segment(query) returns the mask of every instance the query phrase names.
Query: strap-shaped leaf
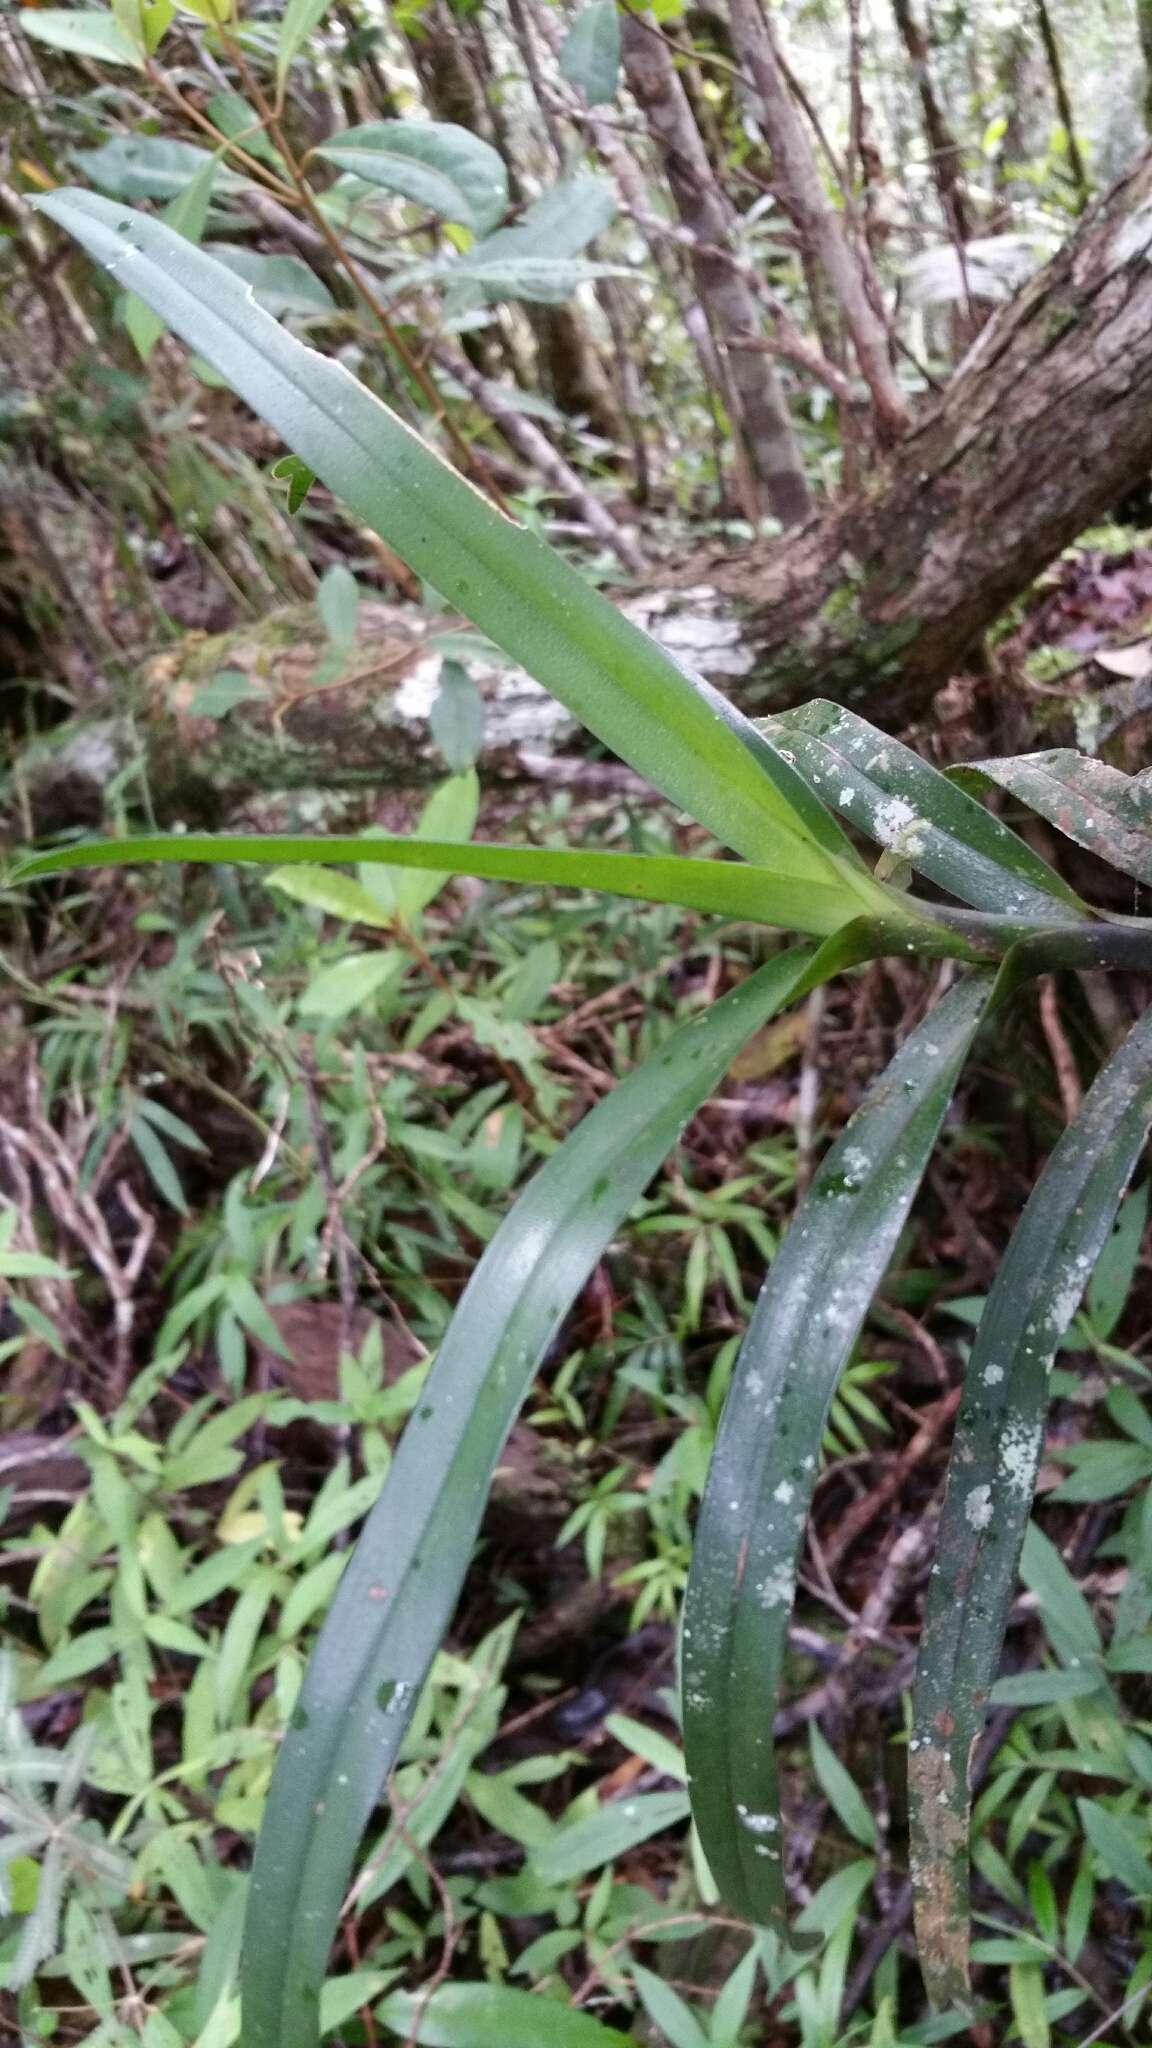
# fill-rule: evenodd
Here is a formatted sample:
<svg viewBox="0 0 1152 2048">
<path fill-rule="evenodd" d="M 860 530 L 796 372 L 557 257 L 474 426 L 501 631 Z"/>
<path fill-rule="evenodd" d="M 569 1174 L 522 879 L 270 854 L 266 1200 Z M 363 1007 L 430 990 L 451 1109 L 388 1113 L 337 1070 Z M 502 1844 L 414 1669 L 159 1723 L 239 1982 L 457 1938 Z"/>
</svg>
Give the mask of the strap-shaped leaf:
<svg viewBox="0 0 1152 2048">
<path fill-rule="evenodd" d="M 1062 1134 L 1028 1200 L 985 1307 L 967 1369 L 925 1619 L 909 1766 L 916 1915 L 922 1964 L 933 2002 L 942 2006 L 967 1996 L 969 1768 L 997 1668 L 1043 1441 L 1049 1370 L 1108 1234 L 1152 1115 L 1152 1015 L 1149 1011 L 1098 1076 L 1076 1121 Z"/>
<path fill-rule="evenodd" d="M 320 1987 L 356 1844 L 392 1762 L 467 1568 L 490 1481 L 513 1420 L 555 1331 L 582 1284 L 694 1110 L 705 1099 L 748 1036 L 801 988 L 812 956 L 800 949 L 780 956 L 672 1038 L 587 1117 L 524 1192 L 490 1244 L 466 1290 L 325 1623 L 277 1764 L 254 1867 L 243 1951 L 244 2048 L 315 2048 Z"/>
<path fill-rule="evenodd" d="M 824 801 L 904 863 L 965 903 L 989 912 L 1058 921 L 1062 905 L 1066 914 L 1084 909 L 1072 889 L 1021 838 L 970 795 L 912 751 L 853 712 L 826 700 L 815 700 L 802 708 L 756 724 L 793 758 L 797 770 Z"/>
<path fill-rule="evenodd" d="M 65 188 L 36 203 L 225 375 L 235 390 L 280 433 L 291 449 L 422 576 L 558 697 L 590 731 L 742 856 L 829 883 L 846 875 L 863 911 L 891 910 L 891 901 L 856 858 L 836 821 L 817 803 L 798 775 L 719 694 L 690 676 L 553 550 L 486 502 L 341 365 L 306 347 L 257 306 L 242 281 L 158 222 L 89 193 Z"/>
<path fill-rule="evenodd" d="M 1133 778 L 1102 761 L 1070 749 L 1055 749 L 1026 755 L 982 760 L 972 765 L 969 774 L 987 779 L 1016 795 L 1068 837 L 1122 872 L 1152 885 L 1152 783 L 1146 773 Z"/>
<path fill-rule="evenodd" d="M 240 861 L 275 865 L 326 862 L 375 863 L 484 878 L 599 891 L 652 902 L 666 902 L 723 916 L 818 934 L 829 934 L 857 916 L 859 901 L 844 881 L 813 880 L 739 862 L 568 849 L 521 848 L 479 843 L 460 844 L 400 837 L 316 837 L 226 834 L 147 835 L 121 840 L 90 840 L 22 859 L 8 874 L 15 885 L 72 868 L 153 861 L 182 863 Z"/>
<path fill-rule="evenodd" d="M 755 1308 L 727 1400 L 699 1521 L 685 1610 L 683 1653 L 684 1730 L 695 1817 L 712 1872 L 728 1905 L 752 1920 L 783 1929 L 785 1899 L 773 1725 L 799 1553 L 829 1405 L 871 1299 L 884 1272 L 931 1151 L 960 1069 L 988 998 L 991 979 L 979 974 L 954 987 L 898 1053 L 824 1159 L 781 1247 Z"/>
</svg>

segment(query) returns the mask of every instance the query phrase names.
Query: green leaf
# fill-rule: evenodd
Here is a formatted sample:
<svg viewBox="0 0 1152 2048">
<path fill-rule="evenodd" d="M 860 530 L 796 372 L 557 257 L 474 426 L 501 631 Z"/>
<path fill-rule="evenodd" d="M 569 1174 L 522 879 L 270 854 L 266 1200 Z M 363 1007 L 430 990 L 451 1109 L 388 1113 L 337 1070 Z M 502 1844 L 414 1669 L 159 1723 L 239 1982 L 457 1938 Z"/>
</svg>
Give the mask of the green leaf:
<svg viewBox="0 0 1152 2048">
<path fill-rule="evenodd" d="M 150 861 L 208 863 L 251 861 L 261 864 L 358 861 L 364 887 L 372 865 L 438 871 L 438 884 L 448 872 L 511 882 L 599 891 L 645 901 L 667 902 L 732 918 L 820 934 L 839 932 L 857 908 L 845 887 L 782 876 L 772 869 L 728 861 L 565 849 L 523 848 L 477 843 L 461 845 L 376 834 L 350 838 L 224 834 L 173 834 L 80 842 L 28 857 L 15 864 L 11 879 L 17 883 L 76 868 Z M 396 903 L 395 890 L 373 888 L 381 909 Z"/>
<path fill-rule="evenodd" d="M 607 1716 L 604 1723 L 606 1731 L 634 1754 L 640 1757 L 661 1775 L 683 1782 L 686 1776 L 686 1769 L 683 1753 L 668 1737 L 623 1713 L 614 1713 Z"/>
<path fill-rule="evenodd" d="M 670 2048 L 709 2048 L 709 2037 L 675 1988 L 654 1973 L 638 1965 L 633 1965 L 632 1975 L 645 2011 L 658 2032 L 658 2039 Z"/>
<path fill-rule="evenodd" d="M 360 591 L 355 577 L 344 563 L 335 563 L 326 571 L 319 584 L 316 600 L 318 611 L 332 648 L 344 655 L 355 642 L 360 603 Z"/>
<path fill-rule="evenodd" d="M 226 88 L 212 94 L 204 111 L 215 128 L 231 140 L 240 140 L 246 154 L 261 161 L 281 174 L 285 167 L 282 157 L 267 137 L 264 120 L 250 102 L 236 91 Z"/>
<path fill-rule="evenodd" d="M 411 962 L 409 956 L 398 948 L 378 952 L 352 954 L 315 973 L 297 1001 L 299 1010 L 303 1016 L 321 1016 L 333 1023 L 366 1004 L 400 979 Z"/>
<path fill-rule="evenodd" d="M 568 1307 L 694 1108 L 706 1097 L 746 1038 L 800 988 L 810 956 L 797 952 L 777 959 L 674 1036 L 586 1119 L 541 1169 L 498 1230 L 470 1281 L 400 1444 L 384 1488 L 341 1582 L 302 1688 L 294 1723 L 284 1737 L 257 1851 L 245 1941 L 244 1982 L 246 2048 L 315 2048 L 317 1999 L 357 1840 L 395 1756 L 468 1564 L 490 1479 L 521 1401 Z"/>
<path fill-rule="evenodd" d="M 1115 1227 L 1102 1250 L 1088 1288 L 1088 1308 L 1094 1334 L 1105 1341 L 1110 1337 L 1121 1315 L 1136 1273 L 1148 1212 L 1148 1188 L 1146 1184 L 1127 1197 L 1121 1206 Z"/>
<path fill-rule="evenodd" d="M 1094 1082 L 1077 1120 L 1063 1132 L 1024 1210 L 986 1304 L 969 1359 L 924 1622 L 909 1773 L 912 1808 L 913 1864 L 922 1963 L 933 2001 L 940 2006 L 967 1998 L 969 1796 L 965 1773 L 996 1671 L 1025 1535 L 1024 1570 L 1034 1575 L 1052 1638 L 1061 1652 L 1097 1662 L 1101 1645 L 1090 1612 L 1048 1540 L 1028 1524 L 1035 1474 L 1042 1447 L 1049 1368 L 1109 1231 L 1152 1113 L 1152 1015 L 1150 1011 Z"/>
<path fill-rule="evenodd" d="M 21 10 L 21 30 L 34 40 L 72 54 L 143 70 L 145 62 L 143 51 L 135 45 L 111 13 L 54 8 L 36 9 L 29 7 Z"/>
<path fill-rule="evenodd" d="M 423 807 L 416 828 L 416 838 L 431 843 L 456 845 L 470 840 L 479 811 L 479 782 L 473 769 L 469 768 L 437 785 Z M 460 872 L 458 855 L 443 872 L 421 873 L 401 870 L 391 879 L 398 911 L 407 924 L 413 923 L 441 891 L 454 872 Z"/>
<path fill-rule="evenodd" d="M 1048 1635 L 1059 1653 L 1074 1664 L 1079 1660 L 1097 1662 L 1102 1656 L 1102 1642 L 1091 1606 L 1069 1571 L 1055 1545 L 1035 1523 L 1028 1523 L 1020 1558 L 1020 1574 L 1030 1591 L 1035 1594 Z"/>
<path fill-rule="evenodd" d="M 1101 1690 L 1101 1676 L 1097 1669 L 1076 1670 L 1047 1669 L 1014 1674 L 998 1680 L 988 1696 L 992 1705 L 1026 1707 L 1050 1704 L 1073 1698 L 1088 1697 Z"/>
<path fill-rule="evenodd" d="M 1069 838 L 1114 867 L 1144 883 L 1152 883 L 1152 785 L 1146 772 L 1133 778 L 1099 760 L 1070 749 L 1056 749 L 1027 755 L 981 760 L 970 771 L 1012 792 Z"/>
<path fill-rule="evenodd" d="M 142 296 L 283 435 L 297 455 L 452 604 L 458 606 L 581 719 L 595 735 L 743 856 L 854 895 L 858 912 L 916 915 L 872 881 L 794 771 L 719 695 L 691 678 L 545 544 L 488 505 L 343 367 L 310 351 L 252 302 L 242 283 L 162 225 L 86 193 L 60 190 L 37 204 Z"/>
<path fill-rule="evenodd" d="M 1013 1961 L 1009 1967 L 1009 1993 L 1013 2019 L 1024 2048 L 1050 2048 L 1051 2033 L 1046 2010 L 1043 1965 L 1038 1961 Z"/>
<path fill-rule="evenodd" d="M 331 0 L 288 0 L 282 19 L 277 47 L 276 70 L 278 85 L 282 88 L 288 70 L 295 56 L 319 26 L 328 10 Z"/>
<path fill-rule="evenodd" d="M 407 1992 L 392 1992 L 377 2010 L 387 2026 L 401 2039 L 420 2043 L 422 2048 L 541 2048 L 545 2041 L 549 2048 L 636 2048 L 635 2037 L 604 2026 L 589 2014 L 560 2004 L 537 1993 L 493 1983 L 454 1982 L 441 1986 L 429 2000 Z"/>
<path fill-rule="evenodd" d="M 395 914 L 382 911 L 375 897 L 360 884 L 344 874 L 324 867 L 291 866 L 275 870 L 267 879 L 268 886 L 277 889 L 294 900 L 339 918 L 379 928 L 387 928 L 395 922 Z"/>
<path fill-rule="evenodd" d="M 589 106 L 605 103 L 615 96 L 621 63 L 621 32 L 616 0 L 591 0 L 576 17 L 562 47 L 559 58 L 559 68 L 562 76 L 584 94 Z"/>
<path fill-rule="evenodd" d="M 638 1794 L 606 1802 L 596 1812 L 557 1830 L 549 1842 L 531 1855 L 533 1873 L 545 1884 L 559 1886 L 571 1883 L 688 1818 L 690 1803 L 686 1790 Z"/>
<path fill-rule="evenodd" d="M 854 1839 L 866 1847 L 875 1847 L 877 1836 L 875 1820 L 854 1780 L 824 1738 L 816 1722 L 812 1721 L 809 1726 L 809 1738 L 816 1777 L 834 1813 Z"/>
<path fill-rule="evenodd" d="M 486 141 L 461 126 L 437 121 L 383 120 L 339 132 L 317 148 L 315 154 L 368 183 L 396 193 L 447 220 L 483 234 L 503 217 L 509 202 L 507 173 L 501 157 Z"/>
<path fill-rule="evenodd" d="M 0 1276 L 8 1279 L 19 1278 L 38 1278 L 69 1279 L 70 1271 L 55 1260 L 44 1255 L 28 1252 L 2 1250 L 0 1254 Z"/>
<path fill-rule="evenodd" d="M 903 862 L 963 902 L 987 912 L 1057 920 L 1060 906 L 1083 912 L 1077 895 L 1039 855 L 981 804 L 910 749 L 853 712 L 827 700 L 816 700 L 796 710 L 756 724 L 792 754 L 796 767 L 819 797 L 882 846 L 890 863 Z"/>
<path fill-rule="evenodd" d="M 31 1697 L 39 1697 L 57 1689 L 113 1660 L 125 1647 L 122 1631 L 111 1627 L 99 1627 L 88 1631 L 59 1646 L 34 1674 Z"/>
<path fill-rule="evenodd" d="M 250 286 L 258 303 L 270 314 L 279 319 L 286 315 L 309 316 L 331 312 L 335 306 L 331 294 L 321 278 L 300 258 L 285 254 L 267 254 L 225 243 L 208 243 L 207 251 Z"/>
<path fill-rule="evenodd" d="M 240 704 L 264 701 L 264 694 L 243 670 L 219 670 L 210 681 L 197 687 L 188 703 L 188 710 L 192 716 L 221 719 Z"/>
<path fill-rule="evenodd" d="M 294 455 L 289 455 L 282 458 L 271 467 L 270 474 L 274 479 L 287 481 L 288 487 L 286 497 L 287 509 L 290 514 L 295 514 L 304 502 L 312 485 L 316 480 L 314 472 Z"/>
<path fill-rule="evenodd" d="M 131 43 L 149 55 L 154 55 L 175 15 L 173 0 L 114 0 L 113 12 Z"/>
<path fill-rule="evenodd" d="M 460 773 L 473 765 L 482 748 L 485 722 L 484 703 L 478 687 L 466 668 L 450 658 L 445 658 L 441 664 L 438 693 L 429 713 L 430 729 L 449 769 L 454 773 Z"/>
<path fill-rule="evenodd" d="M 797 1561 L 829 1409 L 864 1316 L 897 1241 L 989 994 L 988 978 L 980 975 L 956 985 L 906 1042 L 825 1158 L 774 1261 L 737 1361 L 702 1506 L 685 1606 L 683 1661 L 684 1734 L 696 1821 L 709 1865 L 727 1905 L 751 1921 L 785 1930 L 782 1851 L 772 1719 L 782 1675 Z"/>
<path fill-rule="evenodd" d="M 132 1141 L 154 1184 L 166 1201 L 182 1215 L 189 1215 L 188 1205 L 177 1172 L 165 1147 L 146 1119 L 138 1114 L 133 1119 L 130 1129 Z"/>
<path fill-rule="evenodd" d="M 1084 1830 L 1091 1845 L 1110 1875 L 1120 1881 L 1136 1897 L 1152 1897 L 1152 1863 L 1148 1861 L 1149 1834 L 1146 1822 L 1111 1811 L 1100 1803 L 1086 1799 L 1078 1799 L 1076 1803 Z"/>
<path fill-rule="evenodd" d="M 73 151 L 73 160 L 102 192 L 123 200 L 146 199 L 168 202 L 178 197 L 205 166 L 216 160 L 213 153 L 197 146 L 167 137 L 148 135 L 117 135 L 95 149 Z M 220 164 L 215 185 L 220 193 L 234 193 L 249 188 L 250 181 Z"/>
<path fill-rule="evenodd" d="M 217 156 L 209 156 L 196 171 L 184 189 L 175 196 L 165 208 L 162 217 L 171 229 L 195 245 L 201 241 L 207 220 L 215 178 L 219 167 Z M 147 362 L 157 341 L 164 330 L 164 321 L 136 295 L 129 293 L 125 308 L 125 326 L 142 361 Z"/>
<path fill-rule="evenodd" d="M 1152 1476 L 1152 1453 L 1137 1444 L 1109 1439 L 1061 1449 L 1058 1454 L 1064 1462 L 1072 1463 L 1075 1469 L 1048 1497 L 1055 1501 L 1078 1503 L 1102 1501 L 1127 1493 Z"/>
<path fill-rule="evenodd" d="M 833 1873 L 821 1886 L 797 1918 L 795 1932 L 806 1935 L 817 1935 L 828 1941 L 844 1924 L 846 1919 L 857 1920 L 859 1903 L 872 1882 L 875 1874 L 875 1864 L 872 1858 L 854 1860 Z"/>
</svg>

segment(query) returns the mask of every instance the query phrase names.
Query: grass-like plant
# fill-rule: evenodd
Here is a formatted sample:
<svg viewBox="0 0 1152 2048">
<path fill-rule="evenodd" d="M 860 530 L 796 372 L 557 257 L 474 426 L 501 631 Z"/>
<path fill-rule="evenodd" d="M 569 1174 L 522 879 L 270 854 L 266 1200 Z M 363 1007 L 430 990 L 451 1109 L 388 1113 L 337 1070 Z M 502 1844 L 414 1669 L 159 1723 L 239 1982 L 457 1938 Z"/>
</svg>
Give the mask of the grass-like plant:
<svg viewBox="0 0 1152 2048">
<path fill-rule="evenodd" d="M 325 1623 L 277 1764 L 252 1876 L 242 1964 L 245 2048 L 313 2048 L 331 1940 L 360 1835 L 382 1789 L 467 1568 L 490 1480 L 518 1408 L 570 1304 L 683 1126 L 755 1030 L 810 989 L 862 961 L 889 953 L 954 960 L 953 984 L 882 1075 L 818 1170 L 759 1297 L 735 1371 L 698 1528 L 683 1629 L 683 1715 L 694 1817 L 724 1900 L 753 1923 L 785 1927 L 781 1837 L 772 1729 L 797 1563 L 829 1405 L 919 1185 L 980 1021 L 1029 979 L 1058 967 L 1152 965 L 1152 924 L 1091 911 L 1047 864 L 965 790 L 857 717 L 825 703 L 756 726 L 681 669 L 543 543 L 487 505 L 360 383 L 281 329 L 235 276 L 165 226 L 91 194 L 67 191 L 43 201 L 44 210 L 208 360 L 350 509 L 563 702 L 602 741 L 739 858 L 664 858 L 382 837 L 152 836 L 69 845 L 16 863 L 14 885 L 83 865 L 148 861 L 366 862 L 602 891 L 676 904 L 804 934 L 631 1073 L 550 1158 L 504 1220 L 474 1273 Z M 935 2002 L 968 1998 L 968 1763 L 994 1679 L 1043 1437 L 1047 1371 L 1108 1232 L 1152 1115 L 1152 1013 L 1105 1066 L 1037 1184 L 988 1300 L 969 1364 L 926 1623 L 910 1759 L 914 1875 L 921 1960 Z M 1057 823 L 1074 813 L 1098 852 L 1130 868 L 1132 827 L 1116 787 L 1084 789 L 1080 757 L 1043 756 L 1026 793 L 1049 792 Z M 950 899 L 928 902 L 879 877 L 904 866 Z M 842 831 L 837 812 L 884 849 L 874 874 Z M 1011 783 L 1021 764 L 988 765 Z"/>
</svg>

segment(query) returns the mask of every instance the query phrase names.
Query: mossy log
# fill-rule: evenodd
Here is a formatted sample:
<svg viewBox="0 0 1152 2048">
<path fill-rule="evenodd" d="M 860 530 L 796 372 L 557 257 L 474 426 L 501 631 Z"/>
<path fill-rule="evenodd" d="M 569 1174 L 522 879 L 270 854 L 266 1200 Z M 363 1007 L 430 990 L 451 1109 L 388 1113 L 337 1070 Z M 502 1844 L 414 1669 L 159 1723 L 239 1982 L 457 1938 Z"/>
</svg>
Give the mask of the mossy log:
<svg viewBox="0 0 1152 2048">
<path fill-rule="evenodd" d="M 413 606 L 366 600 L 360 605 L 355 647 L 337 668 L 314 605 L 290 606 L 259 623 L 219 635 L 191 634 L 142 663 L 126 688 L 101 698 L 92 713 L 60 726 L 21 755 L 15 778 L 26 818 L 38 833 L 101 824 L 109 783 L 133 762 L 142 765 L 152 809 L 160 823 L 206 829 L 249 817 L 262 823 L 292 819 L 304 826 L 353 816 L 382 794 L 415 789 L 444 775 L 447 768 L 428 723 L 451 633 L 467 622 L 428 616 Z M 483 765 L 487 785 L 535 781 L 548 772 L 563 780 L 566 756 L 573 771 L 587 752 L 587 739 L 560 705 L 521 669 L 468 646 L 461 655 L 485 702 Z M 753 665 L 740 625 L 706 588 L 631 597 L 625 607 L 688 664 L 729 686 Z"/>
</svg>

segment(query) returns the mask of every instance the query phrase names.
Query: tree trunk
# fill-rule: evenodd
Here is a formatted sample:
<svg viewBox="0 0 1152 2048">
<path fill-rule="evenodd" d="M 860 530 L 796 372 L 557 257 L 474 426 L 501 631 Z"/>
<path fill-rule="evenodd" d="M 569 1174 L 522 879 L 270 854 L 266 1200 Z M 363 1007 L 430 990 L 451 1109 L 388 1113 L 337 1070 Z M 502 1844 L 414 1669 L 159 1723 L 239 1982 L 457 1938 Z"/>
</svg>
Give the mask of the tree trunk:
<svg viewBox="0 0 1152 2048">
<path fill-rule="evenodd" d="M 945 221 L 954 242 L 960 246 L 972 238 L 972 226 L 962 178 L 962 151 L 956 140 L 933 80 L 928 39 L 913 11 L 912 0 L 893 0 L 894 17 L 914 76 L 930 153 L 932 173 Z"/>
<path fill-rule="evenodd" d="M 1152 135 L 1152 0 L 1137 0 L 1136 8 L 1138 33 L 1144 68 L 1142 96 L 1142 108 L 1146 130 Z"/>
<path fill-rule="evenodd" d="M 873 403 L 875 421 L 885 444 L 906 424 L 907 408 L 890 358 L 888 333 L 867 288 L 864 249 L 851 245 L 841 215 L 829 200 L 810 140 L 788 89 L 770 19 L 754 0 L 730 0 L 734 36 L 755 85 L 763 131 L 769 141 L 782 202 L 796 226 L 810 260 L 824 278 L 839 307 Z"/>
<path fill-rule="evenodd" d="M 1061 122 L 1066 135 L 1069 167 L 1079 210 L 1088 204 L 1090 193 L 1089 182 L 1075 131 L 1074 116 L 1058 41 L 1046 0 L 1035 0 L 1037 20 L 1052 82 L 1053 92 Z"/>
<path fill-rule="evenodd" d="M 920 417 L 862 492 L 782 544 L 695 555 L 681 570 L 686 582 L 707 582 L 748 607 L 747 626 L 758 654 L 756 676 L 742 687 L 741 702 L 764 708 L 827 693 L 894 724 L 920 712 L 1000 614 L 1071 541 L 1149 474 L 1152 455 L 1152 157 L 1152 146 L 1138 156 L 1112 191 L 1084 217 L 1063 249 L 990 321 L 942 397 Z"/>
<path fill-rule="evenodd" d="M 754 476 L 763 486 L 768 508 L 786 527 L 800 523 L 811 509 L 811 497 L 779 380 L 773 361 L 746 348 L 761 334 L 760 310 L 751 288 L 724 257 L 733 215 L 719 187 L 665 41 L 643 17 L 627 14 L 622 17 L 624 64 L 630 88 L 660 149 L 672 195 L 683 224 L 696 237 L 691 259 L 697 288 L 726 377 L 732 421 Z"/>
</svg>

